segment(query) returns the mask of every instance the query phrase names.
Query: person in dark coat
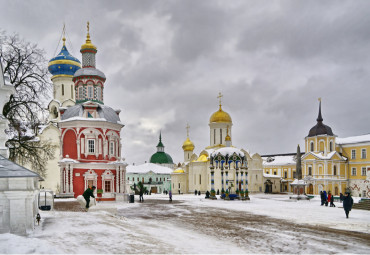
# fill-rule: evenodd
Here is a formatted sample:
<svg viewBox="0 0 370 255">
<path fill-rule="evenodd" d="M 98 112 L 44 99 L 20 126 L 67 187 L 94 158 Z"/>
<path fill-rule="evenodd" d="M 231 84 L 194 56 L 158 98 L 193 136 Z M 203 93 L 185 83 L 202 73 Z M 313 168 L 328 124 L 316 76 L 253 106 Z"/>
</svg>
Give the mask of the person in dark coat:
<svg viewBox="0 0 370 255">
<path fill-rule="evenodd" d="M 343 200 L 343 207 L 345 211 L 346 217 L 347 219 L 349 216 L 349 212 L 351 211 L 353 203 L 353 200 L 349 192 L 346 192 Z"/>
<path fill-rule="evenodd" d="M 321 202 L 321 206 L 323 206 L 325 202 L 325 197 L 323 191 L 320 191 Z"/>
<path fill-rule="evenodd" d="M 340 193 L 340 202 L 343 202 L 344 197 L 342 193 Z"/>
<path fill-rule="evenodd" d="M 169 202 L 172 202 L 172 193 L 170 189 L 169 194 Z"/>
<path fill-rule="evenodd" d="M 326 199 L 328 199 L 326 191 L 323 191 L 324 196 L 324 200 L 325 206 L 328 206 L 328 200 Z"/>
<path fill-rule="evenodd" d="M 334 203 L 334 195 L 331 195 L 330 202 L 330 207 L 336 207 Z"/>
<path fill-rule="evenodd" d="M 96 198 L 95 197 L 93 193 L 96 188 L 95 186 L 92 186 L 92 188 L 88 187 L 83 194 L 83 196 L 86 201 L 86 209 L 90 208 L 89 207 L 90 199 L 90 197 Z"/>
</svg>

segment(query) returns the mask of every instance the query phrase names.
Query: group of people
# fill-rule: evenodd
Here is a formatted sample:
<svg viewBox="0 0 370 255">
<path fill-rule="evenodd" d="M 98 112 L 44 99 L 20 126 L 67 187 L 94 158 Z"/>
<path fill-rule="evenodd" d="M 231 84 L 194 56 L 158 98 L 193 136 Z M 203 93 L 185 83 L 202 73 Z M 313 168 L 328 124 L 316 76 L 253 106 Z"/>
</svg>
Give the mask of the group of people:
<svg viewBox="0 0 370 255">
<path fill-rule="evenodd" d="M 345 192 L 345 194 L 344 196 L 341 192 L 340 195 L 340 201 L 343 202 L 343 206 L 347 219 L 349 216 L 349 212 L 351 211 L 353 203 L 353 200 L 350 194 L 350 192 Z M 329 201 L 330 203 L 330 207 L 335 207 L 334 201 L 334 197 L 329 190 L 328 195 L 325 190 L 320 192 L 321 201 L 321 205 L 322 207 L 325 203 L 325 206 L 328 206 Z"/>
</svg>

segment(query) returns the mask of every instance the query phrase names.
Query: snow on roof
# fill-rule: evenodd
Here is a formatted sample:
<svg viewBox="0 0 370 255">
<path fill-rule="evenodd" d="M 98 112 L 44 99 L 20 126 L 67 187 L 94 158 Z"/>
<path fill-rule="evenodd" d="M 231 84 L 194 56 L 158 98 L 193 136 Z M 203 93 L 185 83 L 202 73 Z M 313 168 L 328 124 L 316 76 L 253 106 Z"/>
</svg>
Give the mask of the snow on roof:
<svg viewBox="0 0 370 255">
<path fill-rule="evenodd" d="M 262 157 L 263 161 L 263 165 L 267 166 L 282 165 L 296 165 L 296 161 L 294 160 L 294 156 L 292 155 L 288 155 L 286 156 L 276 156 L 266 157 Z"/>
<path fill-rule="evenodd" d="M 215 156 L 219 153 L 224 156 L 229 155 L 229 156 L 235 153 L 240 156 L 244 156 L 244 154 L 240 149 L 232 147 L 226 147 L 218 149 L 211 153 L 211 156 Z"/>
<path fill-rule="evenodd" d="M 336 155 L 336 151 L 333 151 L 329 153 L 328 152 L 327 156 L 324 156 L 324 155 L 320 153 L 317 153 L 309 152 L 320 159 L 330 159 L 332 158 L 335 153 Z"/>
<path fill-rule="evenodd" d="M 79 163 L 79 161 L 69 158 L 64 158 L 59 161 L 60 162 L 66 162 Z"/>
<path fill-rule="evenodd" d="M 144 174 L 149 172 L 151 171 L 157 174 L 171 174 L 173 170 L 170 168 L 166 167 L 151 163 L 145 163 L 141 165 L 128 165 L 126 168 L 126 172 L 129 173 L 140 173 Z"/>
<path fill-rule="evenodd" d="M 366 142 L 370 142 L 370 134 L 366 134 L 366 135 L 355 136 L 343 138 L 336 138 L 336 143 L 339 144 L 343 145 L 344 144 L 361 143 Z"/>
<path fill-rule="evenodd" d="M 263 177 L 270 178 L 279 178 L 280 180 L 281 177 L 277 175 L 275 175 L 263 173 Z"/>
<path fill-rule="evenodd" d="M 304 180 L 300 180 L 296 179 L 290 184 L 293 185 L 300 185 L 298 184 L 302 185 L 306 184 Z"/>
<path fill-rule="evenodd" d="M 19 165 L 4 157 L 0 155 L 0 161 L 1 165 L 0 170 L 0 178 L 4 178 L 21 177 L 34 177 L 42 179 L 38 174 L 24 167 Z"/>
</svg>

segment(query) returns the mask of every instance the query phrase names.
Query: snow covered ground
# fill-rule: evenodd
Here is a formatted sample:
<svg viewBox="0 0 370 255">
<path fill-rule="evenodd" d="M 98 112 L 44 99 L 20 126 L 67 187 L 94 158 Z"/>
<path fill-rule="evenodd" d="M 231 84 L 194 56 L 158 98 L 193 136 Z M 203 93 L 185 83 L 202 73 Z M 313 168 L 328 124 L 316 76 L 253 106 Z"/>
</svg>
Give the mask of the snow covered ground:
<svg viewBox="0 0 370 255">
<path fill-rule="evenodd" d="M 295 253 L 357 253 L 362 254 L 370 252 L 370 211 L 352 210 L 349 219 L 345 219 L 345 213 L 339 202 L 335 208 L 320 206 L 320 201 L 316 198 L 310 201 L 291 201 L 288 195 L 273 195 L 258 194 L 250 196 L 251 201 L 204 200 L 204 196 L 186 195 L 174 195 L 172 204 L 168 202 L 168 197 L 163 195 L 144 196 L 145 203 L 137 203 L 137 196 L 134 204 L 110 202 L 99 203 L 88 212 L 60 211 L 40 212 L 42 220 L 33 233 L 25 237 L 8 234 L 0 234 L 0 253 L 66 253 L 70 254 L 123 253 Z"/>
</svg>

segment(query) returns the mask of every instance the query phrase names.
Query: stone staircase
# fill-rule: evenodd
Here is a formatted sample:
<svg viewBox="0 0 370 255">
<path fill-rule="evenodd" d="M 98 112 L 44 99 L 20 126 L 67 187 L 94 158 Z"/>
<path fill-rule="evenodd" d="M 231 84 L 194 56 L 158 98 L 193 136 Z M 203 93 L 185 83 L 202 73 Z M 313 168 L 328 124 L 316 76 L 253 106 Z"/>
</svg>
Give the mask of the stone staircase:
<svg viewBox="0 0 370 255">
<path fill-rule="evenodd" d="M 358 202 L 360 203 L 354 203 L 352 209 L 370 210 L 370 199 L 362 199 Z"/>
</svg>

